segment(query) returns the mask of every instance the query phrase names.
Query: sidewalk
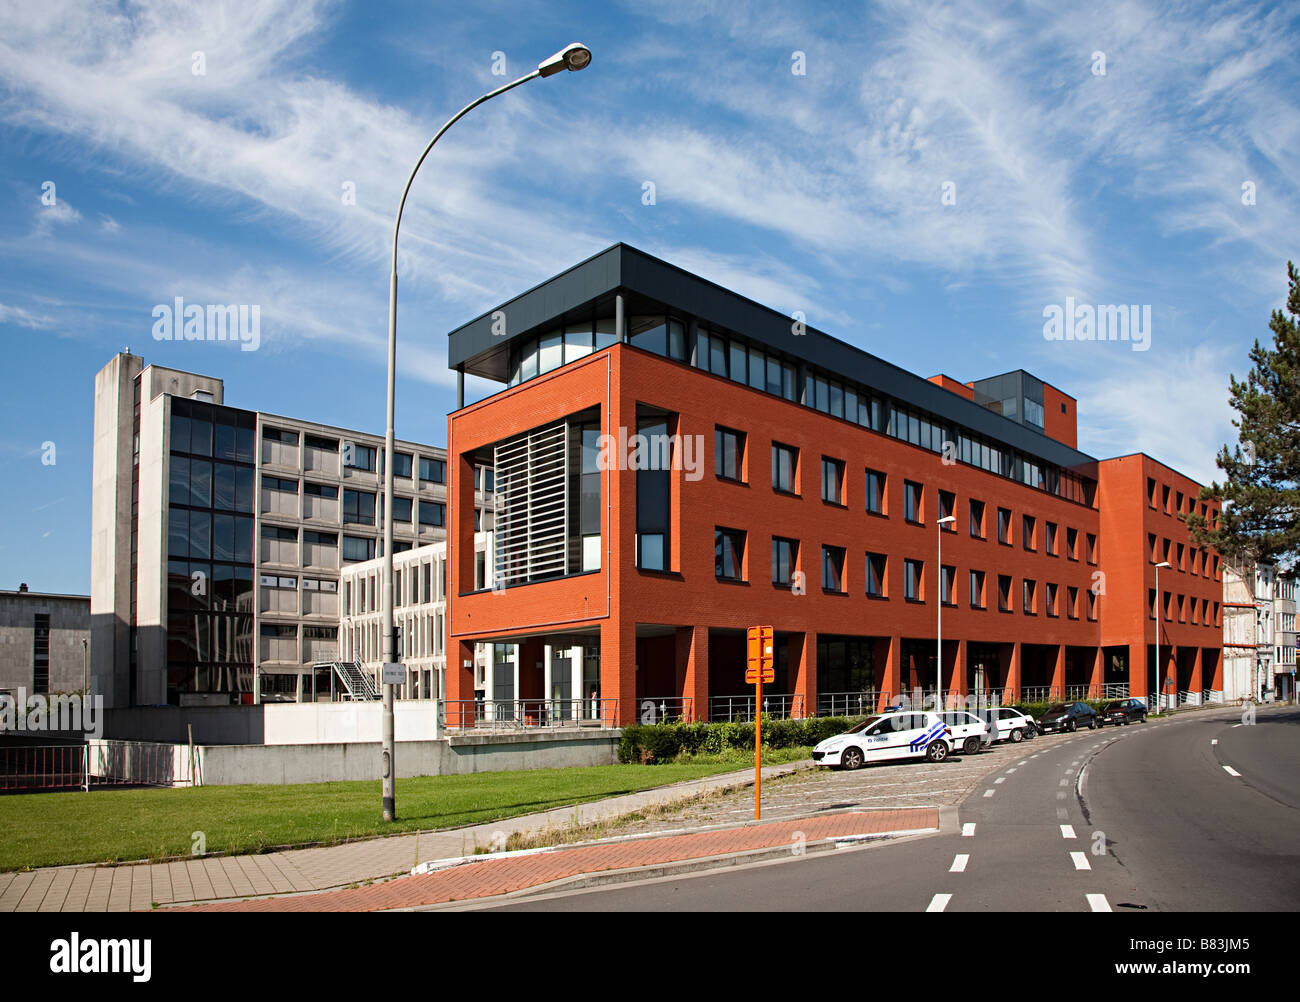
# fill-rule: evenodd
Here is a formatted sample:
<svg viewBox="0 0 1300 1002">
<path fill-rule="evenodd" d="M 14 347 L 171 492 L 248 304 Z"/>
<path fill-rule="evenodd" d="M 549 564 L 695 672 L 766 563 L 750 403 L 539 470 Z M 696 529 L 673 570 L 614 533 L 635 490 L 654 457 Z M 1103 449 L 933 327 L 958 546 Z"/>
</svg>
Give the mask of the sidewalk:
<svg viewBox="0 0 1300 1002">
<path fill-rule="evenodd" d="M 659 875 L 672 865 L 708 860 L 717 863 L 741 853 L 748 859 L 760 855 L 802 855 L 813 849 L 825 849 L 847 840 L 938 831 L 941 817 L 938 808 L 910 808 L 847 813 L 767 823 L 758 822 L 726 829 L 660 837 L 624 839 L 610 842 L 489 856 L 428 873 L 340 891 L 228 902 L 185 909 L 195 911 L 349 912 L 407 909 L 493 897 L 601 873 L 607 881 L 616 873 L 625 880 Z"/>
<path fill-rule="evenodd" d="M 172 862 L 66 866 L 0 874 L 0 912 L 79 912 L 148 910 L 153 907 L 234 898 L 321 891 L 408 873 L 420 863 L 472 855 L 476 848 L 500 847 L 511 833 L 534 835 L 545 831 L 606 822 L 637 811 L 753 784 L 752 768 L 573 806 L 460 829 L 413 833 L 355 841 L 341 845 L 237 856 L 213 856 Z M 809 761 L 763 768 L 766 780 L 809 768 Z"/>
</svg>

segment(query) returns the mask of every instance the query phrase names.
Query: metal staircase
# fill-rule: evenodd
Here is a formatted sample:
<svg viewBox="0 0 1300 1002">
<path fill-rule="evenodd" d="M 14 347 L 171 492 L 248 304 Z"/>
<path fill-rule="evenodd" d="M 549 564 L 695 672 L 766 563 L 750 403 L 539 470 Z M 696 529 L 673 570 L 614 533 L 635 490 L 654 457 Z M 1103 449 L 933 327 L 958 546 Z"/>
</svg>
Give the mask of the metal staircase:
<svg viewBox="0 0 1300 1002">
<path fill-rule="evenodd" d="M 315 665 L 316 668 L 330 667 L 342 685 L 343 698 L 348 701 L 375 701 L 381 698 L 375 682 L 362 668 L 360 661 L 346 662 L 339 661 Z"/>
</svg>

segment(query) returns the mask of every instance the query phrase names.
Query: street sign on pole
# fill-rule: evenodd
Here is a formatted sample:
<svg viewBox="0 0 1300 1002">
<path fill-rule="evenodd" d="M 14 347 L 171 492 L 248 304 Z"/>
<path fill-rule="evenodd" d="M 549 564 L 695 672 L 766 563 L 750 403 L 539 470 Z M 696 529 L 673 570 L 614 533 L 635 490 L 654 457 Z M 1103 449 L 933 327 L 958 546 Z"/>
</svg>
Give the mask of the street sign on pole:
<svg viewBox="0 0 1300 1002">
<path fill-rule="evenodd" d="M 406 682 L 406 669 L 403 663 L 387 662 L 383 664 L 381 684 L 404 685 Z"/>
<path fill-rule="evenodd" d="M 774 632 L 771 626 L 758 626 L 747 629 L 747 655 L 746 682 L 755 684 L 755 734 L 754 738 L 755 758 L 755 820 L 761 819 L 761 742 L 762 686 L 764 682 L 774 682 Z"/>
</svg>

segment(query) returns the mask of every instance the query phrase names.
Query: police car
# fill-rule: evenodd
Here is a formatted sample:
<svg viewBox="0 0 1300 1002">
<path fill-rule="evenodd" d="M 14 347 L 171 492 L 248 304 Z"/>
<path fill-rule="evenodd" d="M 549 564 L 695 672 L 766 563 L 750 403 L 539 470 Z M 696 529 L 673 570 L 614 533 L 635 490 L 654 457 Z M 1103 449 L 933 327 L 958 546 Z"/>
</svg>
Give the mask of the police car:
<svg viewBox="0 0 1300 1002">
<path fill-rule="evenodd" d="M 824 740 L 814 747 L 812 757 L 815 764 L 837 768 L 856 769 L 868 763 L 923 757 L 932 762 L 940 762 L 947 758 L 953 748 L 952 731 L 935 712 L 899 711 L 870 716 L 843 734 Z"/>
</svg>

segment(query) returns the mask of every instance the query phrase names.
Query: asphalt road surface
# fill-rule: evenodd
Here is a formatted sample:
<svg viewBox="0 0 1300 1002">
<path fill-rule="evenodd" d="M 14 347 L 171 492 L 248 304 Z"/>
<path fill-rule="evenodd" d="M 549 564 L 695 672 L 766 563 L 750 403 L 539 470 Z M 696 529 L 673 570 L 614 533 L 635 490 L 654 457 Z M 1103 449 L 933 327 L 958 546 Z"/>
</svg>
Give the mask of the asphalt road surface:
<svg viewBox="0 0 1300 1002">
<path fill-rule="evenodd" d="M 960 803 L 957 830 L 938 835 L 691 875 L 521 899 L 500 907 L 518 911 L 701 911 L 705 910 L 860 911 L 1293 911 L 1300 896 L 1300 709 L 1259 709 L 1253 725 L 1243 725 L 1239 708 L 1191 712 L 1171 720 L 1078 732 L 1057 742 L 1025 742 Z"/>
</svg>

